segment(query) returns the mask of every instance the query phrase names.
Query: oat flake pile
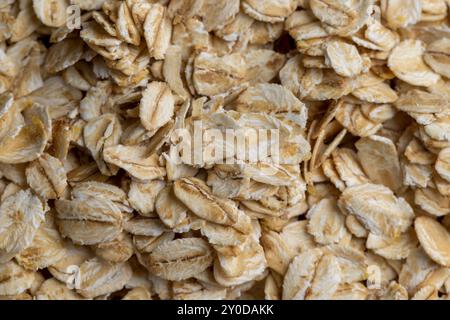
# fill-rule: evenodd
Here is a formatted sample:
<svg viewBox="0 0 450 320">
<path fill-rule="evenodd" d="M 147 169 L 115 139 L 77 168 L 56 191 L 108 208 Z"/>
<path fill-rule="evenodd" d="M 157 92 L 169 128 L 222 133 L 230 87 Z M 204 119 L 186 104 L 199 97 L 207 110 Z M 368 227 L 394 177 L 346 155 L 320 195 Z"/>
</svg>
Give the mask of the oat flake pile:
<svg viewBox="0 0 450 320">
<path fill-rule="evenodd" d="M 0 0 L 0 299 L 450 299 L 450 0 L 28 0 Z M 203 157 L 189 160 L 184 149 L 191 141 L 176 134 L 181 130 L 194 136 L 208 132 L 271 130 L 278 132 L 279 152 L 259 161 L 243 160 L 235 149 L 219 158 L 209 152 L 211 141 L 205 139 L 192 152 Z M 249 154 L 270 140 L 250 144 Z"/>
</svg>

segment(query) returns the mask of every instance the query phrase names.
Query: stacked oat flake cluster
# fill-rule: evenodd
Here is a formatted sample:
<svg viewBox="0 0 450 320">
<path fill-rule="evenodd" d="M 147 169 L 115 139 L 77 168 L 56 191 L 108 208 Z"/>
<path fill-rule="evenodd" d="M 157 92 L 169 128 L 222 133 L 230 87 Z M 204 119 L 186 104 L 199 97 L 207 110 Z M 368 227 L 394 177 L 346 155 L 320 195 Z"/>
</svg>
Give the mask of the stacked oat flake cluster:
<svg viewBox="0 0 450 320">
<path fill-rule="evenodd" d="M 450 299 L 450 0 L 41 0 L 0 0 L 0 299 Z M 278 151 L 256 161 L 243 157 L 233 145 L 226 154 L 209 152 L 214 141 L 229 146 L 230 139 L 203 140 L 195 147 L 179 131 L 199 137 L 213 129 L 213 133 L 266 131 L 277 132 Z M 249 145 L 248 154 L 275 141 L 270 137 Z"/>
</svg>

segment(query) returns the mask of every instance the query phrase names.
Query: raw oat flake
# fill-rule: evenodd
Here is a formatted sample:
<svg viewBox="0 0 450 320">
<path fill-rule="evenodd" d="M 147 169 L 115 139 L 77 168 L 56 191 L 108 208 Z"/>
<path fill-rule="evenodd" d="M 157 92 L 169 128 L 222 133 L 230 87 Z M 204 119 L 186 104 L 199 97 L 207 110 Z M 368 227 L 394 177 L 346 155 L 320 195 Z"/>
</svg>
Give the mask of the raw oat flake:
<svg viewBox="0 0 450 320">
<path fill-rule="evenodd" d="M 391 299 L 450 300 L 450 0 L 4 0 L 0 2 L 0 300 L 49 300 L 254 299 Z"/>
</svg>

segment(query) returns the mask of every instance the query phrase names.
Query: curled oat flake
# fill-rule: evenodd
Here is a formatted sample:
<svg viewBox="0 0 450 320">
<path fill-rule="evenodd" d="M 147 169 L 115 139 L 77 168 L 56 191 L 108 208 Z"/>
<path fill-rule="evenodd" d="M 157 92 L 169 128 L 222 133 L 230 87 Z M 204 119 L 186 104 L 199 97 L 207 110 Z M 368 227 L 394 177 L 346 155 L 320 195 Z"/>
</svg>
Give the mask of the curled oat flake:
<svg viewBox="0 0 450 320">
<path fill-rule="evenodd" d="M 66 21 L 67 17 L 66 12 L 68 5 L 68 0 L 33 0 L 33 7 L 34 11 L 41 22 L 45 25 L 51 27 L 61 27 Z"/>
<path fill-rule="evenodd" d="M 31 288 L 35 279 L 35 275 L 32 271 L 28 271 L 22 267 L 12 260 L 5 263 L 0 264 L 0 296 L 9 295 L 17 295 L 23 293 L 27 290 Z"/>
<path fill-rule="evenodd" d="M 402 187 L 401 183 L 402 177 L 401 167 L 399 162 L 397 149 L 392 141 L 386 138 L 380 136 L 372 135 L 372 136 L 360 139 L 355 145 L 358 150 L 358 157 L 365 172 L 372 181 L 376 183 L 382 184 L 388 187 L 392 190 L 397 191 Z"/>
<path fill-rule="evenodd" d="M 205 240 L 193 238 L 184 238 L 167 242 L 157 247 L 150 255 L 147 268 L 156 275 L 168 280 L 183 280 L 191 277 L 203 271 L 212 264 L 213 257 L 210 246 L 208 244 Z"/>
<path fill-rule="evenodd" d="M 82 300 L 83 298 L 74 291 L 70 289 L 64 284 L 60 282 L 55 278 L 51 278 L 44 281 L 36 292 L 36 299 L 39 300 Z"/>
<path fill-rule="evenodd" d="M 118 300 L 189 299 L 449 299 L 450 138 L 448 0 L 42 0 L 6 1 L 0 5 L 0 299 L 113 299 Z"/>
<path fill-rule="evenodd" d="M 201 218 L 219 224 L 228 225 L 243 233 L 248 233 L 251 229 L 250 221 L 249 217 L 236 207 L 236 206 L 231 200 L 227 200 L 216 197 L 209 192 L 209 188 L 200 180 L 192 178 L 185 178 L 174 183 L 174 192 L 178 199 L 179 199 L 195 214 Z"/>
<path fill-rule="evenodd" d="M 22 266 L 29 270 L 36 270 L 45 268 L 54 264 L 61 260 L 63 258 L 66 251 L 66 247 L 64 241 L 59 233 L 55 223 L 54 214 L 50 212 L 45 215 L 45 221 L 40 226 L 31 244 L 25 249 L 20 252 L 16 257 L 17 262 Z"/>
<path fill-rule="evenodd" d="M 128 263 L 111 264 L 98 258 L 94 258 L 86 261 L 80 266 L 80 282 L 76 289 L 79 294 L 86 298 L 92 298 L 106 294 L 108 294 L 121 289 L 125 285 L 132 275 L 132 269 Z"/>
<path fill-rule="evenodd" d="M 59 199 L 55 203 L 55 207 L 57 211 L 57 221 L 60 232 L 64 237 L 68 237 L 77 244 L 96 244 L 112 240 L 119 236 L 122 230 L 123 216 L 121 210 L 114 202 L 102 195 L 97 195 L 77 196 L 76 190 L 72 195 L 72 200 Z"/>
<path fill-rule="evenodd" d="M 37 196 L 33 195 L 29 189 L 27 190 L 21 190 L 16 193 L 4 198 L 0 206 L 0 262 L 7 262 L 18 253 L 30 246 L 41 224 L 45 218 L 45 213 L 48 209 Z"/>
<path fill-rule="evenodd" d="M 436 262 L 448 268 L 450 264 L 450 252 L 449 248 L 450 242 L 450 235 L 448 231 L 440 224 L 436 221 L 431 218 L 425 217 L 418 217 L 415 222 L 415 229 L 420 242 L 426 253 Z"/>
<path fill-rule="evenodd" d="M 340 207 L 348 214 L 354 215 L 369 231 L 379 235 L 384 235 L 397 236 L 408 228 L 412 223 L 414 215 L 413 211 L 409 204 L 402 198 L 397 198 L 389 188 L 380 185 L 370 184 L 362 184 L 345 189 L 339 200 Z"/>
<path fill-rule="evenodd" d="M 307 215 L 308 220 L 309 220 L 307 229 L 309 233 L 313 235 L 316 242 L 322 244 L 338 243 L 343 238 L 347 231 L 344 223 L 345 217 L 340 211 L 337 205 L 336 200 L 327 198 L 322 200 L 317 204 L 311 207 Z"/>
<path fill-rule="evenodd" d="M 337 289 L 338 285 L 341 281 L 339 264 L 334 256 L 329 254 L 325 254 L 319 249 L 313 249 L 299 255 L 293 259 L 286 273 L 283 284 L 283 299 L 330 299 Z"/>
<path fill-rule="evenodd" d="M 61 161 L 47 154 L 44 154 L 38 159 L 30 163 L 25 172 L 27 178 L 27 182 L 34 191 L 38 195 L 45 199 L 56 199 L 62 197 L 67 187 L 67 177 L 62 164 Z"/>
<path fill-rule="evenodd" d="M 435 73 L 427 66 L 423 60 L 423 55 L 425 51 L 423 43 L 418 40 L 405 40 L 397 45 L 393 50 L 389 57 L 388 64 L 393 73 L 399 78 L 404 81 L 417 86 L 430 86 L 436 83 L 439 79 L 439 75 Z"/>
<path fill-rule="evenodd" d="M 161 127 L 171 119 L 173 115 L 174 106 L 175 102 L 171 91 L 167 84 L 159 82 L 152 82 L 147 87 L 143 94 L 139 109 L 139 113 L 142 124 L 146 129 L 150 131 L 158 129 Z"/>
</svg>

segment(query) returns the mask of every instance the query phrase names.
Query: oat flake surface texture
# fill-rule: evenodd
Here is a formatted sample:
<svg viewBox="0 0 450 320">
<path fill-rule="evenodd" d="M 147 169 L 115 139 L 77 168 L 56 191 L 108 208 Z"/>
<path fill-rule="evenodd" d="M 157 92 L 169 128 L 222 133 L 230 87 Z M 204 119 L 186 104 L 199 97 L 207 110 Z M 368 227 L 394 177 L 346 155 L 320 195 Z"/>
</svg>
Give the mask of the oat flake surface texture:
<svg viewBox="0 0 450 320">
<path fill-rule="evenodd" d="M 0 299 L 188 300 L 205 299 L 289 299 L 450 300 L 450 0 L 0 0 Z"/>
</svg>

